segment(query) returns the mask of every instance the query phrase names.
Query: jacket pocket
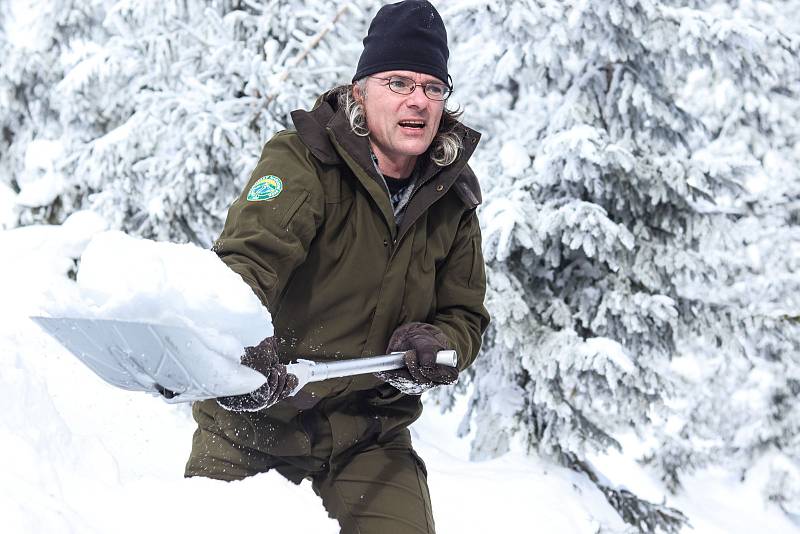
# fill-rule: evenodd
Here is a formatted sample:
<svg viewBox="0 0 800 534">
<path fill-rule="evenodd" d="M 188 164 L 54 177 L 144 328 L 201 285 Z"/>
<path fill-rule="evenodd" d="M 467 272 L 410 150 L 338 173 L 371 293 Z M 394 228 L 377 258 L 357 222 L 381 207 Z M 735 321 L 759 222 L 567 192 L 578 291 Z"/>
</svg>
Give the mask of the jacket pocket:
<svg viewBox="0 0 800 534">
<path fill-rule="evenodd" d="M 295 200 L 289 207 L 280 222 L 280 228 L 288 228 L 291 221 L 296 214 L 309 197 L 309 191 L 302 191 Z"/>
</svg>

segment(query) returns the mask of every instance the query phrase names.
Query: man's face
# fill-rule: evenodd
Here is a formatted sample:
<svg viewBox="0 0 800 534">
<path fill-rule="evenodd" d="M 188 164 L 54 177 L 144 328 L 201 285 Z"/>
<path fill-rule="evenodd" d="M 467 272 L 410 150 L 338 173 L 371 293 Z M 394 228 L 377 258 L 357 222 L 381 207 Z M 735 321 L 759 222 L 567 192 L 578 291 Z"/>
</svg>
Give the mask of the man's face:
<svg viewBox="0 0 800 534">
<path fill-rule="evenodd" d="M 395 161 L 415 157 L 425 152 L 430 145 L 438 129 L 445 102 L 432 100 L 425 95 L 422 87 L 416 87 L 412 93 L 407 95 L 394 93 L 386 85 L 389 76 L 402 76 L 423 84 L 443 82 L 434 76 L 408 71 L 387 71 L 372 75 L 367 78 L 366 99 L 357 84 L 354 90 L 354 97 L 364 105 L 366 118 L 371 140 L 378 153 L 379 159 L 381 155 Z"/>
</svg>

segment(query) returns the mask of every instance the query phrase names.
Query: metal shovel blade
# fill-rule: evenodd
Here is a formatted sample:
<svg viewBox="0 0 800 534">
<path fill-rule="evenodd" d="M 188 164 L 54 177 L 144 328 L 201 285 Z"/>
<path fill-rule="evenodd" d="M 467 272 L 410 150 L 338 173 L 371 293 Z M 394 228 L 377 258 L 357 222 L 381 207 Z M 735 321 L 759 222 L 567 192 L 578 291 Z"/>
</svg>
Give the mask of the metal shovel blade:
<svg viewBox="0 0 800 534">
<path fill-rule="evenodd" d="M 251 392 L 265 382 L 265 377 L 259 373 L 215 352 L 204 344 L 193 331 L 180 327 L 114 320 L 96 319 L 32 317 L 35 322 L 106 382 L 122 389 L 157 393 L 156 383 L 179 394 L 170 402 L 183 402 Z"/>
</svg>

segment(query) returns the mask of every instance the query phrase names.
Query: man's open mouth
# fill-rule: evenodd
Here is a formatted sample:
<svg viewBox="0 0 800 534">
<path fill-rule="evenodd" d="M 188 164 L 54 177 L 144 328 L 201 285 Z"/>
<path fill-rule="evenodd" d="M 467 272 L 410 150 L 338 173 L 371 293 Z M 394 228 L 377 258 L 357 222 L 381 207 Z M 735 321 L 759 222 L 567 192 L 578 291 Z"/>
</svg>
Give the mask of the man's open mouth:
<svg viewBox="0 0 800 534">
<path fill-rule="evenodd" d="M 425 127 L 425 122 L 420 120 L 421 121 L 413 120 L 405 120 L 398 123 L 401 127 L 410 128 L 421 129 Z"/>
</svg>

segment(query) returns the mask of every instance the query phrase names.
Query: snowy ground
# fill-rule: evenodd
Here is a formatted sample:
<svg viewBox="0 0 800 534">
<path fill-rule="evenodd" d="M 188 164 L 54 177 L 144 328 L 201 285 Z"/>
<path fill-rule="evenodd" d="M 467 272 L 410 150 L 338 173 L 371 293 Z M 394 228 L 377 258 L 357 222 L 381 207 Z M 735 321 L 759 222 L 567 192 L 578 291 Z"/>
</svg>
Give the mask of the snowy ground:
<svg viewBox="0 0 800 534">
<path fill-rule="evenodd" d="M 171 406 L 147 394 L 125 392 L 106 385 L 26 318 L 75 293 L 75 283 L 65 276 L 91 236 L 103 228 L 91 215 L 82 215 L 59 227 L 32 227 L 0 232 L 4 261 L 0 263 L 0 402 L 7 407 L 0 416 L 0 511 L 3 533 L 139 533 L 153 531 L 208 533 L 246 531 L 262 531 L 322 534 L 339 532 L 306 482 L 298 487 L 271 473 L 232 483 L 181 477 L 194 427 L 187 405 Z M 428 466 L 437 530 L 441 533 L 533 532 L 548 533 L 623 532 L 624 526 L 602 495 L 581 476 L 516 452 L 481 464 L 468 462 L 468 441 L 455 438 L 458 415 L 440 415 L 431 407 L 413 428 L 413 441 Z M 758 472 L 741 485 L 732 474 L 711 469 L 685 481 L 688 495 L 666 501 L 689 515 L 695 533 L 709 533 L 797 532 L 774 505 L 766 505 L 758 494 Z M 594 463 L 615 481 L 654 501 L 661 501 L 665 492 L 659 483 L 638 467 L 629 454 L 593 458 Z"/>
</svg>

